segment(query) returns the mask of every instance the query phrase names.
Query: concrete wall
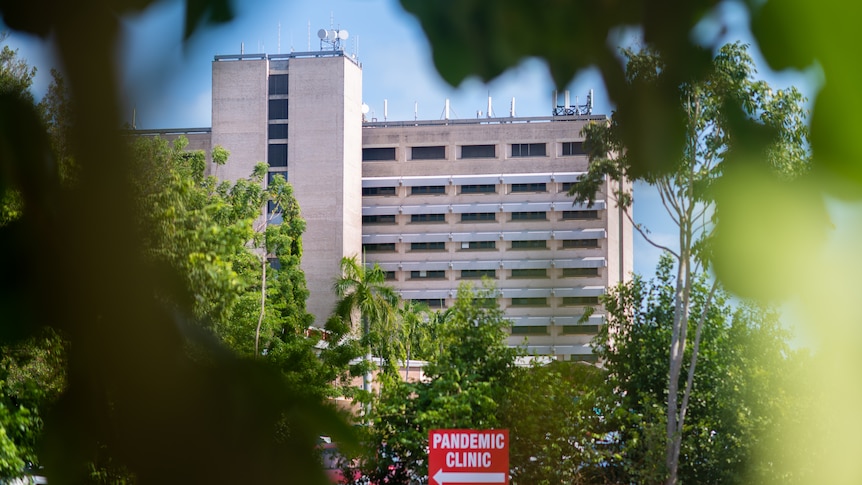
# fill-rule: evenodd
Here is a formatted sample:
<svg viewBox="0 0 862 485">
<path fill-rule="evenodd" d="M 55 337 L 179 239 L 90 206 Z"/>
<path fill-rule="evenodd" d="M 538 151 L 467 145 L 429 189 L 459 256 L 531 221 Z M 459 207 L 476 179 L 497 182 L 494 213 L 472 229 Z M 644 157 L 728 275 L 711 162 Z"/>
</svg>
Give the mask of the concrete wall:
<svg viewBox="0 0 862 485">
<path fill-rule="evenodd" d="M 360 254 L 361 247 L 361 69 L 346 57 L 292 58 L 289 62 L 289 106 L 288 181 L 293 184 L 302 215 L 307 222 L 307 230 L 303 238 L 303 253 L 302 264 L 310 294 L 307 307 L 321 326 L 332 312 L 336 299 L 331 287 L 340 273 L 341 257 Z"/>
<path fill-rule="evenodd" d="M 255 163 L 266 161 L 267 135 L 266 131 L 268 102 L 267 91 L 268 59 L 258 60 L 213 61 L 212 90 L 213 94 L 212 107 L 212 146 L 220 145 L 231 152 L 227 164 L 221 167 L 213 167 L 213 174 L 221 179 L 233 181 L 250 176 Z"/>
</svg>

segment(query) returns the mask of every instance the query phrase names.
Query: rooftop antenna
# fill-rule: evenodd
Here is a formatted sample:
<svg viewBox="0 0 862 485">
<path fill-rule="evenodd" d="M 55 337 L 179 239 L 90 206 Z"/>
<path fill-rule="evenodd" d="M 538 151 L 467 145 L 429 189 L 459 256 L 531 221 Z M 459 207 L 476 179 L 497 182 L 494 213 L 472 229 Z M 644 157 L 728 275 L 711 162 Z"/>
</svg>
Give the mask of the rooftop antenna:
<svg viewBox="0 0 862 485">
<path fill-rule="evenodd" d="M 444 118 L 445 120 L 449 120 L 450 116 L 450 103 L 448 98 L 445 99 L 444 110 Z"/>
<path fill-rule="evenodd" d="M 490 92 L 488 96 L 487 108 L 486 117 L 491 119 L 492 115 L 492 98 L 490 94 Z"/>
<path fill-rule="evenodd" d="M 414 101 L 414 121 L 418 120 L 418 101 Z"/>
<path fill-rule="evenodd" d="M 244 53 L 244 42 L 241 42 L 241 55 L 245 54 Z"/>
<path fill-rule="evenodd" d="M 384 121 L 386 121 L 388 117 L 388 99 L 384 99 L 384 112 L 383 110 Z"/>
<path fill-rule="evenodd" d="M 331 30 L 323 29 L 318 29 L 317 35 L 320 40 L 320 49 L 323 50 L 325 46 L 329 46 L 334 51 L 339 51 L 343 49 L 342 42 L 348 39 L 349 35 L 348 30 L 329 29 Z"/>
<path fill-rule="evenodd" d="M 515 117 L 515 97 L 512 97 L 510 111 L 510 117 Z"/>
<path fill-rule="evenodd" d="M 281 38 L 280 40 L 281 32 L 281 26 L 279 21 L 278 23 L 278 27 L 277 32 L 278 30 L 277 39 L 277 54 L 280 54 L 280 44 Z"/>
</svg>

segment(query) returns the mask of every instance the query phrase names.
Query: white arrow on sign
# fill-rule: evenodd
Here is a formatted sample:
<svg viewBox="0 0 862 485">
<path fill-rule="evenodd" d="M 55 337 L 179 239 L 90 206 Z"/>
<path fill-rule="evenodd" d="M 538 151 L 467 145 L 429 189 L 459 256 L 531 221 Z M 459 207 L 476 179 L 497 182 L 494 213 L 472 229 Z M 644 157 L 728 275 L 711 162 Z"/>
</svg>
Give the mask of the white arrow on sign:
<svg viewBox="0 0 862 485">
<path fill-rule="evenodd" d="M 432 478 L 440 485 L 444 485 L 448 483 L 479 484 L 504 484 L 506 478 L 505 473 L 499 472 L 494 473 L 476 472 L 443 472 L 442 467 Z"/>
</svg>

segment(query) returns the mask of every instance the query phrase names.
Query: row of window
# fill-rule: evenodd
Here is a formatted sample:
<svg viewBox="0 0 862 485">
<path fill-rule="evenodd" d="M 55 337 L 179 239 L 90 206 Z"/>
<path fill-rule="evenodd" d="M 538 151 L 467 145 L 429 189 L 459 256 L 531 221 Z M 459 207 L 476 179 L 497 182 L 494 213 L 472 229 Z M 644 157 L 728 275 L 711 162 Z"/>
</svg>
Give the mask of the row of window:
<svg viewBox="0 0 862 485">
<path fill-rule="evenodd" d="M 565 249 L 588 248 L 599 248 L 599 241 L 596 239 L 567 239 L 562 241 L 561 247 Z M 549 248 L 548 241 L 544 240 L 513 240 L 510 245 L 510 249 L 525 249 L 529 250 Z M 497 250 L 497 241 L 489 240 L 491 241 L 475 241 L 458 243 L 461 250 Z M 446 243 L 442 241 L 436 242 L 416 242 L 410 243 L 410 251 L 446 251 Z M 396 243 L 365 243 L 362 246 L 364 252 L 396 252 Z"/>
<path fill-rule="evenodd" d="M 531 268 L 527 269 L 514 269 L 510 270 L 509 279 L 515 279 L 528 278 L 532 279 L 549 278 L 548 269 L 544 268 Z M 599 268 L 563 268 L 559 275 L 564 278 L 572 278 L 595 277 L 599 276 Z M 460 270 L 459 279 L 479 279 L 484 278 L 497 279 L 497 270 L 493 269 L 476 269 L 472 270 Z M 419 270 L 409 272 L 409 279 L 447 279 L 445 270 Z M 386 278 L 390 280 L 395 280 L 396 276 L 395 271 L 387 271 Z"/>
<path fill-rule="evenodd" d="M 470 159 L 497 158 L 497 144 L 478 144 L 474 145 L 459 145 L 459 159 Z M 509 156 L 515 158 L 524 157 L 547 157 L 547 143 L 518 143 L 509 145 Z M 447 159 L 446 145 L 437 145 L 435 146 L 417 146 L 409 147 L 410 153 L 410 160 L 440 160 Z M 397 147 L 375 147 L 373 148 L 363 148 L 363 161 L 397 161 Z M 585 155 L 582 141 L 575 142 L 564 142 L 560 144 L 560 155 L 565 156 Z"/>
<path fill-rule="evenodd" d="M 561 220 L 595 220 L 599 218 L 598 210 L 574 210 L 570 211 L 561 211 Z M 481 212 L 479 213 L 462 213 L 458 214 L 460 222 L 497 222 L 497 212 Z M 372 225 L 392 225 L 397 224 L 396 214 L 385 214 L 383 215 L 362 215 L 362 223 Z M 543 211 L 529 211 L 525 212 L 511 212 L 510 221 L 534 221 L 539 220 L 544 221 L 548 220 L 547 213 Z M 447 223 L 446 213 L 436 213 L 434 214 L 410 214 L 410 223 Z"/>
<path fill-rule="evenodd" d="M 550 306 L 548 298 L 540 297 L 525 297 L 523 298 L 512 298 L 508 307 L 546 307 Z M 561 297 L 561 306 L 594 306 L 599 304 L 599 297 Z M 445 299 L 441 298 L 433 298 L 431 299 L 412 299 L 413 302 L 424 304 L 432 308 L 440 308 L 445 307 Z M 485 306 L 491 306 L 497 301 L 490 299 Z M 579 325 L 576 327 L 588 327 Z"/>
<path fill-rule="evenodd" d="M 545 193 L 549 191 L 548 183 L 516 183 L 510 184 L 509 193 Z M 468 184 L 457 186 L 460 194 L 490 194 L 497 193 L 497 186 L 494 184 Z M 409 195 L 445 195 L 447 190 L 445 185 L 435 185 L 433 186 L 413 186 L 409 188 Z M 386 186 L 384 187 L 363 187 L 362 196 L 397 196 L 397 187 L 393 186 Z M 571 182 L 565 182 L 560 184 L 560 192 L 568 192 L 573 183 Z M 269 125 L 272 126 L 283 126 L 281 125 Z"/>
<path fill-rule="evenodd" d="M 593 335 L 598 333 L 599 327 L 598 325 L 565 325 L 560 327 L 559 335 Z M 511 329 L 511 335 L 548 335 L 550 334 L 548 326 L 513 326 Z"/>
</svg>

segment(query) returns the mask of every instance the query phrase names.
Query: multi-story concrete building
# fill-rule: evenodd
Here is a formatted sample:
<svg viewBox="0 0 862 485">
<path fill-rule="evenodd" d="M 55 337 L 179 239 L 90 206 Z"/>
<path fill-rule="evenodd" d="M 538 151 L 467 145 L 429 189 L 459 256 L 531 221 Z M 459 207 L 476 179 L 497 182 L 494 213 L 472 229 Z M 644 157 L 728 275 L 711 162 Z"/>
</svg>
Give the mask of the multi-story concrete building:
<svg viewBox="0 0 862 485">
<path fill-rule="evenodd" d="M 361 256 L 367 264 L 380 263 L 392 285 L 407 299 L 420 300 L 438 309 L 450 305 L 460 282 L 491 278 L 498 290 L 498 302 L 513 322 L 510 345 L 526 344 L 528 352 L 568 359 L 590 359 L 589 343 L 603 317 L 600 308 L 584 322 L 581 317 L 607 288 L 626 278 L 632 268 L 632 227 L 606 195 L 615 189 L 606 185 L 593 207 L 574 205 L 565 192 L 587 166 L 580 133 L 586 123 L 607 121 L 604 116 L 576 114 L 543 117 L 395 122 L 363 121 L 361 64 L 339 50 L 289 54 L 217 56 L 213 63 L 212 129 L 185 130 L 193 147 L 206 149 L 219 144 L 232 152 L 227 166 L 210 168 L 221 179 L 247 177 L 256 162 L 267 161 L 271 174 L 282 173 L 291 182 L 308 228 L 303 240 L 303 266 L 310 291 L 309 310 L 321 325 L 333 309 L 336 298 L 331 289 L 343 256 Z"/>
</svg>

